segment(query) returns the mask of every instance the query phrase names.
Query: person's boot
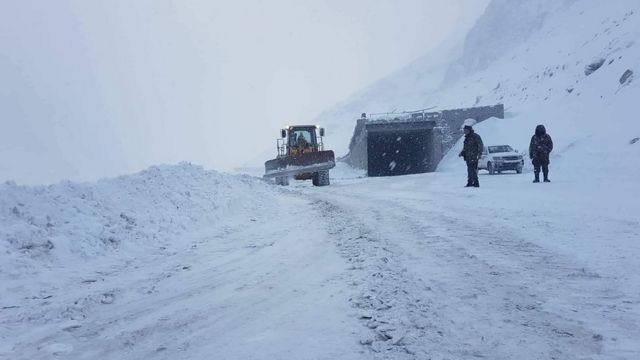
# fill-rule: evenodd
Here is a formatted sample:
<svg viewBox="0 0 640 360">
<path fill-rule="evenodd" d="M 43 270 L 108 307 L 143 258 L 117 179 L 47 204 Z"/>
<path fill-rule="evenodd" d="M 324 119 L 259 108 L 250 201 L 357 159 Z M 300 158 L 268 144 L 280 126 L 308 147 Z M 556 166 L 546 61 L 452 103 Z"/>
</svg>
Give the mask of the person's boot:
<svg viewBox="0 0 640 360">
<path fill-rule="evenodd" d="M 533 181 L 533 183 L 538 183 L 540 182 L 539 177 L 539 173 L 535 173 L 535 177 Z"/>
<path fill-rule="evenodd" d="M 543 175 L 544 179 L 542 180 L 545 182 L 550 182 L 549 178 L 548 177 L 548 172 L 544 172 Z"/>
<path fill-rule="evenodd" d="M 472 186 L 478 188 L 479 187 L 479 183 L 476 183 Z"/>
</svg>

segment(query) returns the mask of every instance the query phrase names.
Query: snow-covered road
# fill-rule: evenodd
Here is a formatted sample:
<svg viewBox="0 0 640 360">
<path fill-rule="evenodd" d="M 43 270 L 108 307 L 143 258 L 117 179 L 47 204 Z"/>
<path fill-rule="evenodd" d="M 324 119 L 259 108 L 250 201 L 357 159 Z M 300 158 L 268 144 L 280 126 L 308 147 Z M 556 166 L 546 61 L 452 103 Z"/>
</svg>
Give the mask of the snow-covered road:
<svg viewBox="0 0 640 360">
<path fill-rule="evenodd" d="M 467 189 L 457 186 L 463 179 L 457 174 L 440 173 L 405 177 L 356 180 L 316 191 L 335 241 L 352 266 L 351 281 L 359 295 L 352 300 L 364 325 L 371 329 L 365 342 L 381 358 L 488 359 L 632 359 L 640 355 L 640 281 L 635 272 L 640 251 L 638 205 L 625 199 L 627 192 L 602 190 L 597 194 L 560 179 L 552 184 L 531 185 L 529 177 L 520 175 L 482 176 L 482 189 Z M 629 182 L 627 191 L 637 191 L 637 185 Z"/>
<path fill-rule="evenodd" d="M 284 189 L 243 177 L 231 204 L 216 221 L 199 221 L 167 240 L 134 255 L 106 249 L 100 256 L 74 264 L 37 255 L 30 260 L 43 266 L 25 275 L 5 274 L 0 294 L 0 358 L 7 359 L 415 359 L 635 359 L 640 352 L 640 279 L 636 271 L 640 254 L 639 205 L 624 194 L 637 192 L 637 182 L 618 180 L 616 190 L 591 191 L 600 185 L 597 178 L 579 187 L 558 175 L 551 184 L 531 184 L 528 175 L 481 176 L 481 189 L 462 189 L 463 174 L 448 172 L 389 178 L 336 177 L 330 187 L 314 188 L 307 182 L 296 182 Z M 44 214 L 21 193 L 6 188 L 21 205 L 20 214 L 35 225 Z M 85 188 L 62 202 L 83 210 L 73 199 L 84 199 Z M 187 168 L 193 178 L 218 177 Z M 203 195 L 189 182 L 189 198 Z M 7 222 L 17 215 L 9 210 L 3 221 Z M 129 213 L 128 217 L 143 219 L 143 214 Z M 47 197 L 37 190 L 39 200 Z"/>
</svg>

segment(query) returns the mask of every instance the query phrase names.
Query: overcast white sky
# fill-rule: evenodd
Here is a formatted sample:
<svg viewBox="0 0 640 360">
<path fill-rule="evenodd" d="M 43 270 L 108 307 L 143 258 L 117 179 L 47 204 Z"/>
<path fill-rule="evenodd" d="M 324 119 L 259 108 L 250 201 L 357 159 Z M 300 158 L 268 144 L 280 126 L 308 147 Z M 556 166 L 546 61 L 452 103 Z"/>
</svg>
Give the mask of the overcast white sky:
<svg viewBox="0 0 640 360">
<path fill-rule="evenodd" d="M 239 166 L 273 144 L 281 125 L 311 122 L 319 112 L 378 79 L 398 69 L 432 49 L 460 28 L 466 28 L 480 15 L 489 0 L 270 0 L 219 1 L 211 0 L 0 0 L 0 180 L 14 179 L 20 183 L 47 183 L 63 179 L 86 180 L 136 171 L 153 164 L 189 161 L 224 171 Z"/>
</svg>

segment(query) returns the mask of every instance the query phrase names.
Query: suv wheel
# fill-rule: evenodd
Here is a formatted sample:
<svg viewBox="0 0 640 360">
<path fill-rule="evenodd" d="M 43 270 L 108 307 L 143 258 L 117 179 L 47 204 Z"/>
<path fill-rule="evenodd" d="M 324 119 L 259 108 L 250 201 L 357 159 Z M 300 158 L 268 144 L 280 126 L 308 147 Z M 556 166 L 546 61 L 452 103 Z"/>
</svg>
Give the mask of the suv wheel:
<svg viewBox="0 0 640 360">
<path fill-rule="evenodd" d="M 487 167 L 487 169 L 490 175 L 494 175 L 495 171 L 494 172 L 493 164 L 490 162 L 488 162 Z"/>
</svg>

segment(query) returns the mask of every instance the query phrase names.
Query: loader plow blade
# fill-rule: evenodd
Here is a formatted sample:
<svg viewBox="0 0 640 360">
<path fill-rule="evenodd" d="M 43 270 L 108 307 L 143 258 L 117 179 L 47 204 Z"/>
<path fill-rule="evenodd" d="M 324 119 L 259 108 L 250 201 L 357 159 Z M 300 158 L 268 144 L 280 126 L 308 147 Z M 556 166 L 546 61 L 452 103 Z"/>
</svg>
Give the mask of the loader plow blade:
<svg viewBox="0 0 640 360">
<path fill-rule="evenodd" d="M 330 150 L 326 151 L 322 151 L 306 153 L 292 156 L 286 156 L 270 160 L 265 163 L 265 178 L 289 176 L 295 176 L 299 174 L 310 173 L 314 173 L 319 171 L 328 170 L 335 167 L 335 156 L 333 151 Z"/>
</svg>

